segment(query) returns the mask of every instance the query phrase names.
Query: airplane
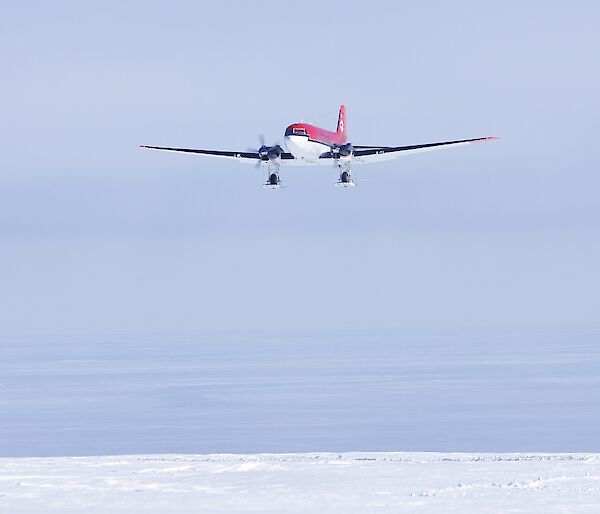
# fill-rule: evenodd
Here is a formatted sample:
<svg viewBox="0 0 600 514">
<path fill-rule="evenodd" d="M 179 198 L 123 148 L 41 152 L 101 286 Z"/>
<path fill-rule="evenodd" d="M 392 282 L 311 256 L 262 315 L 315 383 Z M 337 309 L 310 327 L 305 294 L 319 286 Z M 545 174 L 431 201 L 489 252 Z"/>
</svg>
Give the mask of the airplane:
<svg viewBox="0 0 600 514">
<path fill-rule="evenodd" d="M 350 187 L 355 186 L 351 173 L 351 166 L 389 160 L 408 154 L 464 145 L 498 139 L 494 136 L 403 146 L 379 146 L 355 145 L 348 142 L 345 105 L 340 105 L 336 131 L 330 131 L 305 123 L 295 123 L 287 127 L 284 134 L 286 151 L 278 144 L 271 146 L 266 145 L 262 137 L 260 148 L 247 151 L 231 151 L 196 149 L 139 145 L 143 148 L 198 154 L 231 159 L 242 162 L 255 162 L 257 167 L 264 167 L 267 171 L 267 182 L 262 185 L 266 188 L 277 189 L 281 184 L 279 172 L 281 166 L 296 165 L 334 165 L 339 173 L 339 179 L 335 186 Z"/>
</svg>

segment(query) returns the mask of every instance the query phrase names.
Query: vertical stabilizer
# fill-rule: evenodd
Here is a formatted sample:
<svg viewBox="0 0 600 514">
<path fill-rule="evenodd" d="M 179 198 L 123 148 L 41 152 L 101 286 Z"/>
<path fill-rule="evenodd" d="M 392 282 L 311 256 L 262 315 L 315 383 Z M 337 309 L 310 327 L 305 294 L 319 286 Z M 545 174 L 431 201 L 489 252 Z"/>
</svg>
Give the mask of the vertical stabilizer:
<svg viewBox="0 0 600 514">
<path fill-rule="evenodd" d="M 341 105 L 340 107 L 337 126 L 337 132 L 343 136 L 345 142 L 347 136 L 346 119 L 346 110 L 344 105 Z"/>
</svg>

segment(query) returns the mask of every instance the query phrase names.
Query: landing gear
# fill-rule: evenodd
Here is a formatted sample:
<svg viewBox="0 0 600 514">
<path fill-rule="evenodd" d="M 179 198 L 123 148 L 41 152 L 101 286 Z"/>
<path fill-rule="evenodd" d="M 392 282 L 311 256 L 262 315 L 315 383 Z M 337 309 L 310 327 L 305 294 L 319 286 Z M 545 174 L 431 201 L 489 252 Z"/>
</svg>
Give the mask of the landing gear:
<svg viewBox="0 0 600 514">
<path fill-rule="evenodd" d="M 340 176 L 339 180 L 336 184 L 336 186 L 341 187 L 355 187 L 349 166 L 339 166 L 340 170 Z"/>
<path fill-rule="evenodd" d="M 263 187 L 269 189 L 275 189 L 280 187 L 280 183 L 281 181 L 279 177 L 278 168 L 270 168 L 268 172 L 267 180 Z"/>
</svg>

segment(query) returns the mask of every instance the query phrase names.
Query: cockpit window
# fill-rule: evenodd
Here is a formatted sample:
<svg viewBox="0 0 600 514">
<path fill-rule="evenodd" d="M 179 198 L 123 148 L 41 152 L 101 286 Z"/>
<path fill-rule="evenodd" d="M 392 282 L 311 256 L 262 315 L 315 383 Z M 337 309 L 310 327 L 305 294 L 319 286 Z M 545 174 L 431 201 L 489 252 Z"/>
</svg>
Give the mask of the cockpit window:
<svg viewBox="0 0 600 514">
<path fill-rule="evenodd" d="M 296 135 L 307 135 L 306 130 L 307 129 L 301 128 L 294 128 L 293 130 L 293 134 Z"/>
</svg>

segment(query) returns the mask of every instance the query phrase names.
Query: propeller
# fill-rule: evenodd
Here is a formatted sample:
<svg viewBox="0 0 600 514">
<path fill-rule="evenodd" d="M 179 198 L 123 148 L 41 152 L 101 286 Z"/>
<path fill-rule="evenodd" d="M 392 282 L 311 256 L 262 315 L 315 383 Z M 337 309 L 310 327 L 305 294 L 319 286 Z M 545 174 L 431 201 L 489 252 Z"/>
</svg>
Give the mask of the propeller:
<svg viewBox="0 0 600 514">
<path fill-rule="evenodd" d="M 343 145 L 335 145 L 331 146 L 331 152 L 333 159 L 333 165 L 338 167 L 338 162 L 341 157 L 348 157 L 354 154 L 354 147 L 351 143 L 347 143 Z"/>
<path fill-rule="evenodd" d="M 259 134 L 258 137 L 260 145 L 260 147 L 258 148 L 254 147 L 250 147 L 247 149 L 250 153 L 251 152 L 259 153 L 260 149 L 261 148 L 265 146 L 265 138 L 263 134 Z"/>
<path fill-rule="evenodd" d="M 265 146 L 265 138 L 264 134 L 260 133 L 259 135 L 258 133 L 258 139 L 260 144 L 260 148 L 248 148 L 248 151 L 255 153 L 258 153 L 260 158 L 256 161 L 255 167 L 256 169 L 260 168 L 261 165 L 263 161 L 262 156 L 261 154 L 264 153 L 264 149 L 268 147 Z"/>
<path fill-rule="evenodd" d="M 256 153 L 259 155 L 259 159 L 256 164 L 255 168 L 259 168 L 262 162 L 265 162 L 271 159 L 276 159 L 280 157 L 283 152 L 283 150 L 279 142 L 277 142 L 272 146 L 267 146 L 265 143 L 265 138 L 263 134 L 259 134 L 258 138 L 261 146 L 258 149 L 254 148 L 248 150 Z"/>
</svg>

